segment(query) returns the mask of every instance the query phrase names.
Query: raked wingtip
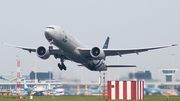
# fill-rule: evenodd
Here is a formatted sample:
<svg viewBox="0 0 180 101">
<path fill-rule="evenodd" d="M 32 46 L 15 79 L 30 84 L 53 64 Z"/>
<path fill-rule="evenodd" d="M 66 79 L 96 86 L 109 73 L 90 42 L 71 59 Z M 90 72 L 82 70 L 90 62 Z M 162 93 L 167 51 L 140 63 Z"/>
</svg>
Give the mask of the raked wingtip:
<svg viewBox="0 0 180 101">
<path fill-rule="evenodd" d="M 178 44 L 172 44 L 172 46 L 178 46 Z"/>
</svg>

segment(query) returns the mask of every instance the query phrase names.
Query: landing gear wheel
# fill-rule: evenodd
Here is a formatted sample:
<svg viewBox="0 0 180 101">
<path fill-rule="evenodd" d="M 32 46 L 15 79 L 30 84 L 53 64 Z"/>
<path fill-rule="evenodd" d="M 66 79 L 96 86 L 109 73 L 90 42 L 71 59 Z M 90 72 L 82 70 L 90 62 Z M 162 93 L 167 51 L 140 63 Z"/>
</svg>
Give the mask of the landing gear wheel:
<svg viewBox="0 0 180 101">
<path fill-rule="evenodd" d="M 64 69 L 66 71 L 67 68 L 66 67 L 64 64 L 64 60 L 63 55 L 60 60 L 61 61 L 61 65 L 59 62 L 58 65 L 59 69 L 62 70 Z"/>
<path fill-rule="evenodd" d="M 63 64 L 62 63 L 62 67 L 65 71 L 67 69 L 65 65 Z"/>
<path fill-rule="evenodd" d="M 59 62 L 58 65 L 58 66 L 60 70 L 62 70 L 62 66 Z"/>
<path fill-rule="evenodd" d="M 64 68 L 65 72 L 67 68 L 65 66 Z"/>
</svg>

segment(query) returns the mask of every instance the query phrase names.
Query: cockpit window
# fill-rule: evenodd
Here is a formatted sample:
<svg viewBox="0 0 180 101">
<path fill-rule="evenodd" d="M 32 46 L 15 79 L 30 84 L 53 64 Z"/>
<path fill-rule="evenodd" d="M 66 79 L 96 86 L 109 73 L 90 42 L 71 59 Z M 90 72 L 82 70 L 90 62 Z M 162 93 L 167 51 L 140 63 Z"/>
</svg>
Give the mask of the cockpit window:
<svg viewBox="0 0 180 101">
<path fill-rule="evenodd" d="M 49 28 L 50 29 L 54 29 L 54 27 L 46 27 L 46 29 Z"/>
</svg>

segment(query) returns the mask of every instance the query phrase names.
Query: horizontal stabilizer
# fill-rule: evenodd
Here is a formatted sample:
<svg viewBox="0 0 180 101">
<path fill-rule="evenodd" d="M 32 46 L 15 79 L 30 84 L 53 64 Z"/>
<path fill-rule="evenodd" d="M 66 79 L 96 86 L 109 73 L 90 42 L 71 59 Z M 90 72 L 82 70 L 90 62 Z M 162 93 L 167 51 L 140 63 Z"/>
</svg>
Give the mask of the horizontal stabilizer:
<svg viewBox="0 0 180 101">
<path fill-rule="evenodd" d="M 113 64 L 111 65 L 106 65 L 106 67 L 138 67 L 135 65 L 121 65 L 117 64 Z"/>
</svg>

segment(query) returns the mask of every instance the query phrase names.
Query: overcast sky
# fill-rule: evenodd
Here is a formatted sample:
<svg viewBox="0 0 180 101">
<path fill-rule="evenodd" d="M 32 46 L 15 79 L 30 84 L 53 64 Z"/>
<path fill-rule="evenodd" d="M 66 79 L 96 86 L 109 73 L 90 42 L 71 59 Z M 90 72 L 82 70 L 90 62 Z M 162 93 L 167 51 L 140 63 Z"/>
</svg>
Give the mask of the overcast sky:
<svg viewBox="0 0 180 101">
<path fill-rule="evenodd" d="M 33 47 L 37 48 L 38 46 L 42 45 L 48 48 L 49 44 L 45 38 L 44 33 L 45 27 L 48 25 L 57 25 L 63 28 L 89 47 L 99 46 L 102 47 L 108 35 L 110 38 L 109 48 L 114 49 L 136 48 L 140 48 L 158 46 L 176 44 L 180 44 L 180 0 L 38 0 L 18 0 L 14 1 L 8 0 L 3 0 L 0 4 L 0 35 L 1 33 L 0 41 L 11 44 L 29 47 Z M 180 46 L 163 49 L 150 51 L 138 54 L 140 55 L 135 54 L 125 55 L 121 57 L 117 56 L 113 57 L 107 57 L 106 62 L 108 64 L 134 64 L 138 66 L 134 70 L 134 71 L 143 70 L 150 70 L 152 74 L 152 78 L 156 79 L 160 78 L 165 79 L 161 72 L 159 77 L 159 68 L 163 69 L 172 68 L 172 57 L 174 57 L 174 68 L 180 69 Z M 36 55 L 35 53 L 30 53 L 26 51 L 11 47 L 6 46 L 1 44 L 0 47 L 1 50 L 0 55 L 1 56 L 0 61 L 1 66 L 0 75 L 10 74 L 13 70 L 16 76 L 16 57 L 19 56 L 21 60 L 21 75 L 28 75 L 33 69 L 33 65 L 35 65 Z M 51 69 L 55 76 L 59 76 L 66 78 L 72 78 L 74 79 L 78 77 L 78 68 L 77 63 L 66 61 L 64 62 L 67 67 L 67 71 L 60 71 L 57 65 L 60 60 L 51 56 L 48 60 L 43 60 L 37 57 L 37 72 L 47 72 Z M 108 69 L 107 74 L 108 80 L 113 80 L 119 77 L 127 77 L 129 72 L 133 72 L 132 68 L 117 68 L 113 69 Z M 99 72 L 89 71 L 85 68 L 79 67 L 80 73 L 85 72 L 80 74 L 85 82 L 85 74 L 87 70 L 88 81 L 98 81 Z M 180 79 L 180 70 L 176 74 L 175 79 Z M 176 54 L 173 56 L 170 54 Z"/>
</svg>

